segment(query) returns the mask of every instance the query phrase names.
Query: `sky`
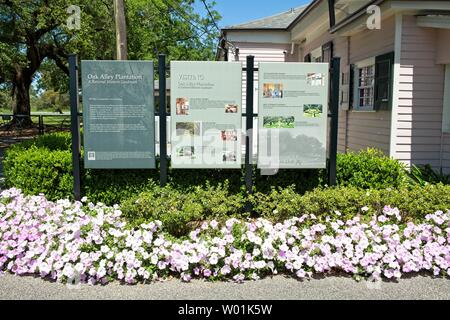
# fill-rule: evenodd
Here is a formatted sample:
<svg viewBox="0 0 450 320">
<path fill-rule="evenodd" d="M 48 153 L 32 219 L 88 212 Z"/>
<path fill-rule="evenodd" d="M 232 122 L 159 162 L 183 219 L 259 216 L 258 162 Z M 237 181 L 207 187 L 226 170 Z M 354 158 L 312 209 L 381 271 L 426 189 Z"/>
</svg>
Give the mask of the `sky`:
<svg viewBox="0 0 450 320">
<path fill-rule="evenodd" d="M 272 0 L 216 0 L 217 3 L 215 9 L 222 15 L 222 19 L 219 24 L 219 27 L 223 28 L 224 27 L 262 18 L 287 11 L 292 8 L 304 5 L 310 2 L 310 0 L 280 0 L 276 1 Z M 197 0 L 196 2 L 196 6 L 201 12 L 203 8 L 203 4 Z"/>
</svg>

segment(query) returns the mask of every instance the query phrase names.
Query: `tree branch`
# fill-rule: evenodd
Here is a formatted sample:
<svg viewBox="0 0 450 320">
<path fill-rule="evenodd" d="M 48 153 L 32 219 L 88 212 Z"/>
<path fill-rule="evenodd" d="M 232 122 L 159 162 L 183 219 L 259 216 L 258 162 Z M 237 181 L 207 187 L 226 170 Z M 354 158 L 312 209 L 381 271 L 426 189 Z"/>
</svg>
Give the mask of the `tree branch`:
<svg viewBox="0 0 450 320">
<path fill-rule="evenodd" d="M 65 73 L 69 76 L 69 70 L 67 66 L 64 62 L 64 60 L 66 60 L 68 56 L 62 48 L 59 48 L 52 46 L 47 53 L 46 57 L 47 57 L 53 60 L 58 67 Z"/>
</svg>

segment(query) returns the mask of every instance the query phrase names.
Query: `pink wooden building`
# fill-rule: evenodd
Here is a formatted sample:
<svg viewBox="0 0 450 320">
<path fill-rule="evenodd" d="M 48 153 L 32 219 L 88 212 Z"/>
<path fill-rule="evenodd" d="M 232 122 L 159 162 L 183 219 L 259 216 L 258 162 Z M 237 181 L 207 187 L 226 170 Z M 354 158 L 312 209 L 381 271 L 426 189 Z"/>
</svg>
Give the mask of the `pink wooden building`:
<svg viewBox="0 0 450 320">
<path fill-rule="evenodd" d="M 257 62 L 266 61 L 309 62 L 328 62 L 333 56 L 341 58 L 340 108 L 339 127 L 339 151 L 358 150 L 374 147 L 381 149 L 387 154 L 410 165 L 431 164 L 435 169 L 450 173 L 450 1 L 364 0 L 315 0 L 305 7 L 300 7 L 281 14 L 224 29 L 216 59 L 232 61 L 243 60 L 248 55 L 254 55 Z"/>
</svg>

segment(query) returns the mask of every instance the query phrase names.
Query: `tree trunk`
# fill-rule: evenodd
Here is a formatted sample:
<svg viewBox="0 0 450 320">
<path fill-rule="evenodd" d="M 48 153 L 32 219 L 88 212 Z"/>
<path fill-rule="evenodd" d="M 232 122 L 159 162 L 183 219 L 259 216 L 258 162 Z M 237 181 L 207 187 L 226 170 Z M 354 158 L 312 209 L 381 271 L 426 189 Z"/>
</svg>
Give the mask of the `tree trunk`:
<svg viewBox="0 0 450 320">
<path fill-rule="evenodd" d="M 30 96 L 31 79 L 23 69 L 17 66 L 16 72 L 13 83 L 13 113 L 14 115 L 12 125 L 19 125 L 22 127 L 27 127 L 32 125 L 30 114 L 31 113 Z"/>
<path fill-rule="evenodd" d="M 127 29 L 125 15 L 125 9 L 123 0 L 114 0 L 115 17 L 116 33 L 116 40 L 117 60 L 128 60 L 127 39 Z"/>
</svg>

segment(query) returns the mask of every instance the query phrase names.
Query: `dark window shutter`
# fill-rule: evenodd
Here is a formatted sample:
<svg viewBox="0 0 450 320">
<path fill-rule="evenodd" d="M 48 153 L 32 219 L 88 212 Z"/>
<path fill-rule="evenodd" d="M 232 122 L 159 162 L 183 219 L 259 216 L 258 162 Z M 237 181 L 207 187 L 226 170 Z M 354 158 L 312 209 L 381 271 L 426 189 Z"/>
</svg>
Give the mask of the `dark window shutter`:
<svg viewBox="0 0 450 320">
<path fill-rule="evenodd" d="M 354 108 L 354 92 L 355 74 L 355 65 L 353 64 L 350 65 L 349 85 L 349 106 L 350 108 Z"/>
<path fill-rule="evenodd" d="M 392 106 L 393 86 L 394 55 L 394 52 L 376 57 L 375 72 L 375 81 L 374 104 L 375 110 L 390 110 Z"/>
<path fill-rule="evenodd" d="M 311 62 L 312 60 L 311 54 L 309 54 L 304 57 L 304 62 Z"/>
<path fill-rule="evenodd" d="M 322 46 L 322 62 L 331 62 L 334 53 L 333 52 L 333 42 L 331 41 Z"/>
</svg>

